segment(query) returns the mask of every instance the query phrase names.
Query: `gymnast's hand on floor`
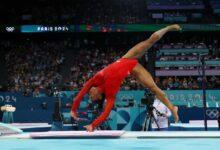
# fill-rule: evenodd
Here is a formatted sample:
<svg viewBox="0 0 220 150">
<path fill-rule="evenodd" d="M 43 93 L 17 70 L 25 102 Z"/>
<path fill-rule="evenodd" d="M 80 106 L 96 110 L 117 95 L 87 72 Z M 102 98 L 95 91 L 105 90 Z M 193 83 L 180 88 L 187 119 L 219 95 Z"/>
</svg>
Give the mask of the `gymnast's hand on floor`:
<svg viewBox="0 0 220 150">
<path fill-rule="evenodd" d="M 77 112 L 72 111 L 70 112 L 71 116 L 75 119 L 73 120 L 79 121 L 78 115 Z"/>
<path fill-rule="evenodd" d="M 93 132 L 94 131 L 94 127 L 93 129 L 92 125 L 88 125 L 84 126 L 84 129 L 85 127 L 88 132 Z"/>
</svg>

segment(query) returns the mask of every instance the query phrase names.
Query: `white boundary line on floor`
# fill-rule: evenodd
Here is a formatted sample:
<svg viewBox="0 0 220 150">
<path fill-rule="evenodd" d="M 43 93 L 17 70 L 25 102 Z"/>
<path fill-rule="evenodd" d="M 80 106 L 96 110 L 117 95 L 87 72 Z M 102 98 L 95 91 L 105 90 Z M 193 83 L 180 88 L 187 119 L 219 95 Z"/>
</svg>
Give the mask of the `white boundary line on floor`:
<svg viewBox="0 0 220 150">
<path fill-rule="evenodd" d="M 54 138 L 80 138 L 78 139 L 85 138 L 90 138 L 92 139 L 99 138 L 99 139 L 103 137 L 104 138 L 150 138 L 148 139 L 155 138 L 204 138 L 220 138 L 220 131 L 156 131 L 152 132 L 134 131 L 120 131 L 114 130 L 116 131 L 99 131 L 89 132 L 91 133 L 84 131 L 60 131 L 40 132 L 36 132 L 19 134 L 15 135 L 1 136 L 0 139 L 24 139 L 39 138 L 37 139 L 45 138 L 49 138 L 47 139 Z"/>
</svg>

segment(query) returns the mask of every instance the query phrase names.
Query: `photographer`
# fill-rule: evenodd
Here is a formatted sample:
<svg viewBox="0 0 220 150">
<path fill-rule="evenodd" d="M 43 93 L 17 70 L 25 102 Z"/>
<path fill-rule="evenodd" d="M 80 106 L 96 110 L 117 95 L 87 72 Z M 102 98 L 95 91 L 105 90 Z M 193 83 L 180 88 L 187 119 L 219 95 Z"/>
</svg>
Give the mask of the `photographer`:
<svg viewBox="0 0 220 150">
<path fill-rule="evenodd" d="M 155 110 L 154 108 L 153 112 L 153 113 L 158 124 L 160 129 L 159 130 L 162 131 L 166 131 L 168 130 L 169 122 L 168 120 L 171 115 L 171 111 L 160 101 L 161 100 L 155 99 L 153 106 L 154 107 L 157 109 Z M 158 127 L 157 126 L 154 120 L 152 118 L 152 124 L 151 122 L 152 127 L 152 131 L 158 131 Z"/>
</svg>

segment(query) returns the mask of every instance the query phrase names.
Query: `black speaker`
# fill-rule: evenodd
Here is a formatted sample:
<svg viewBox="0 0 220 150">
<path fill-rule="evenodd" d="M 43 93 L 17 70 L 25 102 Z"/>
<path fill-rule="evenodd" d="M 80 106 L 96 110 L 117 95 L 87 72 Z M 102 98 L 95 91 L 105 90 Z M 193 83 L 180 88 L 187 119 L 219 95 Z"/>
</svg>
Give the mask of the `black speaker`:
<svg viewBox="0 0 220 150">
<path fill-rule="evenodd" d="M 0 109 L 0 122 L 2 122 L 3 113 Z M 1 106 L 0 105 L 0 107 L 1 107 Z"/>
<path fill-rule="evenodd" d="M 53 117 L 53 121 L 57 122 L 58 120 L 58 122 L 63 120 L 63 116 L 61 112 L 61 104 L 60 100 L 56 100 L 55 102 L 54 109 Z"/>
<path fill-rule="evenodd" d="M 219 111 L 218 118 L 218 125 L 220 131 L 220 108 L 217 110 Z"/>
</svg>

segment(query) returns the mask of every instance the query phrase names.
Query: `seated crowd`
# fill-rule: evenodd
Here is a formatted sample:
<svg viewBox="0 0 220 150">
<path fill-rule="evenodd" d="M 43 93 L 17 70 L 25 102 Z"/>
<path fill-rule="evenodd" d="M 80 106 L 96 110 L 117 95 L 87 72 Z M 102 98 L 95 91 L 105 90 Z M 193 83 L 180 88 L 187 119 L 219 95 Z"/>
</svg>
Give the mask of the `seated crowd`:
<svg viewBox="0 0 220 150">
<path fill-rule="evenodd" d="M 104 0 L 73 0 L 75 1 L 67 0 L 64 1 L 60 0 L 55 0 L 51 2 L 44 0 L 37 0 L 34 4 L 30 1 L 26 1 L 24 6 L 22 2 L 21 4 L 14 7 L 11 7 L 10 1 L 6 2 L 0 6 L 1 18 L 0 22 L 3 24 L 97 24 L 95 25 L 104 24 L 136 24 L 174 22 L 190 22 L 194 23 L 195 21 L 201 23 L 216 23 L 220 21 L 218 16 L 215 15 L 215 13 L 219 13 L 219 5 L 214 5 L 217 3 L 212 0 L 208 0 L 206 3 L 202 0 L 189 0 L 185 1 L 179 0 L 140 0 L 136 1 L 130 0 Z"/>
<path fill-rule="evenodd" d="M 126 51 L 127 42 L 118 41 L 119 45 L 116 42 L 114 46 L 107 38 L 103 46 L 97 46 L 98 44 L 95 40 L 91 41 L 85 38 L 84 40 L 76 40 L 72 39 L 68 40 L 33 40 L 27 39 L 22 42 L 20 41 L 15 42 L 9 41 L 2 41 L 0 44 L 2 49 L 6 50 L 5 59 L 8 77 L 8 86 L 7 91 L 14 92 L 20 92 L 27 96 L 32 95 L 37 96 L 41 93 L 46 93 L 46 95 L 53 95 L 53 91 L 57 88 L 60 90 L 80 90 L 86 81 L 94 75 L 98 71 L 121 57 Z M 159 87 L 165 90 L 182 89 L 201 89 L 202 81 L 201 77 L 196 76 L 192 77 L 188 76 L 180 77 L 171 74 L 169 77 L 156 77 L 155 80 Z M 121 90 L 140 90 L 144 88 L 133 78 L 129 77 L 122 84 Z M 220 88 L 219 85 L 220 79 L 218 75 L 216 76 L 206 76 L 207 88 L 212 89 Z M 194 56 L 189 57 L 185 56 L 170 58 L 162 55 L 156 58 L 156 60 L 180 60 L 184 57 L 184 60 L 193 60 Z M 163 41 L 157 45 L 157 47 L 168 48 L 182 48 L 183 44 L 176 44 L 182 46 L 178 47 L 173 44 L 168 45 Z M 200 44 L 189 43 L 187 47 L 194 48 L 204 48 L 208 47 L 206 43 Z M 219 60 L 215 55 L 213 56 L 211 52 L 206 59 L 210 60 L 214 59 Z M 214 45 L 210 45 L 213 49 Z M 131 42 L 133 46 L 134 42 Z"/>
<path fill-rule="evenodd" d="M 58 42 L 43 41 L 43 43 L 30 41 L 27 38 L 27 42 L 21 43 L 17 42 L 17 43 L 6 41 L 2 42 L 1 44 L 7 51 L 5 58 L 8 77 L 8 91 L 13 92 L 21 92 L 26 96 L 30 95 L 34 92 L 35 93 L 44 92 L 50 94 L 52 88 L 57 84 L 61 82 L 62 77 L 59 70 L 61 65 L 62 65 L 65 58 L 61 51 L 66 43 L 62 42 Z"/>
</svg>

